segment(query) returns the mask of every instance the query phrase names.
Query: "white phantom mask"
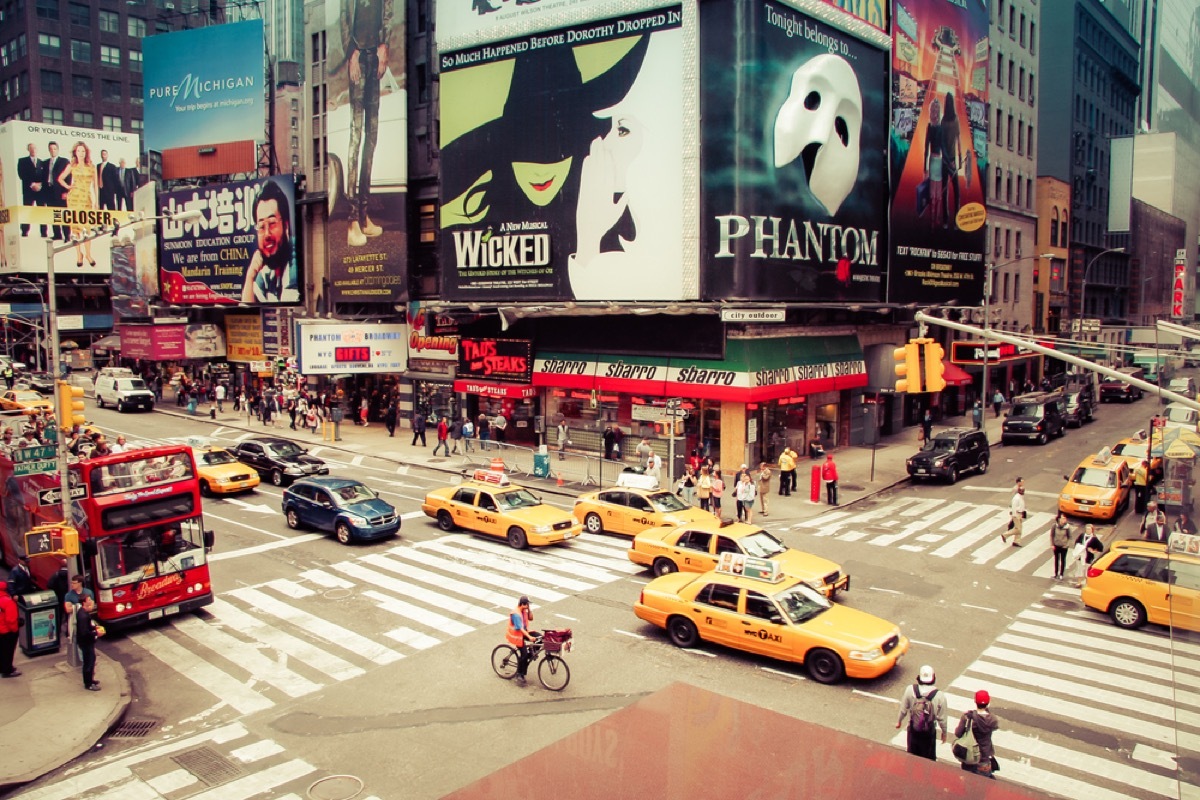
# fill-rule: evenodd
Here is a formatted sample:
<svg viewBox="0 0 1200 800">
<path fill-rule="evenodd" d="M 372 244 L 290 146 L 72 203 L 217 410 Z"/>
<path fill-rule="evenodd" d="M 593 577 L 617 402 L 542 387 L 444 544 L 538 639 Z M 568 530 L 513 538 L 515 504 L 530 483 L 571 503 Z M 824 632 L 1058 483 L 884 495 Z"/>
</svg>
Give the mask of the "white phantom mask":
<svg viewBox="0 0 1200 800">
<path fill-rule="evenodd" d="M 830 215 L 835 214 L 854 186 L 857 176 L 863 113 L 861 91 L 855 74 L 846 60 L 838 56 L 823 54 L 808 61 L 793 73 L 790 92 L 776 116 L 774 131 L 774 165 L 780 169 L 800 156 L 810 190 Z"/>
</svg>

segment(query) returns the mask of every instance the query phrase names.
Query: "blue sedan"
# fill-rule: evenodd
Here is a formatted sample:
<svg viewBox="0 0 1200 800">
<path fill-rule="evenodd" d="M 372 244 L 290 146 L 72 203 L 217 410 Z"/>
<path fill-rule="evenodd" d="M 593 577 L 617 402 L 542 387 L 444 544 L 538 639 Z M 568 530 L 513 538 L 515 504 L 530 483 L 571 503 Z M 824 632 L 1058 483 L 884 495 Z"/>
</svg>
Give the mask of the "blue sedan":
<svg viewBox="0 0 1200 800">
<path fill-rule="evenodd" d="M 370 488 L 356 480 L 327 477 L 300 479 L 283 491 L 282 509 L 289 527 L 295 529 L 305 525 L 328 532 L 334 532 L 340 543 L 347 544 L 354 540 L 366 541 L 392 537 L 399 531 L 401 521 L 395 507 L 383 500 Z"/>
</svg>

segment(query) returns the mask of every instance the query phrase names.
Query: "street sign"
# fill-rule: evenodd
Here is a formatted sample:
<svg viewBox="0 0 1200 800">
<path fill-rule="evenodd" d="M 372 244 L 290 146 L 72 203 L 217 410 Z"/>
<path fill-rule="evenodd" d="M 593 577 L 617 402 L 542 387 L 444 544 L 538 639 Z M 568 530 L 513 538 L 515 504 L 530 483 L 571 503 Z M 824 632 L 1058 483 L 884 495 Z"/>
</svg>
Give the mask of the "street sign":
<svg viewBox="0 0 1200 800">
<path fill-rule="evenodd" d="M 40 506 L 51 506 L 61 503 L 61 491 L 59 487 L 47 489 L 38 491 L 38 502 Z M 87 486 L 73 486 L 70 490 L 70 499 L 75 500 L 86 498 L 88 495 Z"/>
<path fill-rule="evenodd" d="M 758 322 L 786 322 L 786 308 L 779 307 L 777 308 L 723 308 L 721 312 L 721 321 L 737 323 Z"/>
<path fill-rule="evenodd" d="M 13 461 L 16 463 L 52 459 L 56 457 L 56 448 L 52 446 L 40 445 L 32 447 L 17 447 L 12 450 Z"/>
</svg>

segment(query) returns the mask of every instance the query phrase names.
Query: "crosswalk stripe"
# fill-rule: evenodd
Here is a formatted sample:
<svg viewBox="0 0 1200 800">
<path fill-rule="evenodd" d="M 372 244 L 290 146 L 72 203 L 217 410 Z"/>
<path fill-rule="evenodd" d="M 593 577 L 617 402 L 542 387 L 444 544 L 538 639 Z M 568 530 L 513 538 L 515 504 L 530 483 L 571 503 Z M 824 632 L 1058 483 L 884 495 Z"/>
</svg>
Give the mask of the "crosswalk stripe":
<svg viewBox="0 0 1200 800">
<path fill-rule="evenodd" d="M 265 623 L 224 600 L 217 598 L 207 610 L 219 621 L 225 623 L 271 648 L 301 661 L 310 667 L 337 681 L 347 680 L 365 674 L 364 670 L 333 654 L 325 651 L 301 639 Z"/>
<path fill-rule="evenodd" d="M 144 630 L 130 640 L 182 675 L 216 696 L 243 714 L 251 714 L 274 706 L 272 701 L 215 666 L 202 659 L 195 653 L 179 644 L 158 630 Z"/>
<path fill-rule="evenodd" d="M 991 515 L 1001 515 L 1004 511 L 998 507 L 971 502 L 963 503 L 967 507 L 952 519 L 947 521 L 943 527 L 952 532 L 958 532 L 976 525 L 978 521 Z"/>
<path fill-rule="evenodd" d="M 547 553 L 529 553 L 508 548 L 501 557 L 516 563 L 525 564 L 533 568 L 567 573 L 573 577 L 592 582 L 588 584 L 579 584 L 581 590 L 593 588 L 596 584 L 608 583 L 616 579 L 611 573 L 602 570 L 574 564 Z M 495 556 L 500 545 L 472 538 L 465 538 L 455 541 L 459 546 Z"/>
<path fill-rule="evenodd" d="M 146 779 L 145 782 L 160 795 L 167 795 L 186 787 L 198 783 L 199 779 L 185 769 L 179 768 L 155 777 Z"/>
<path fill-rule="evenodd" d="M 235 749 L 229 753 L 232 757 L 243 763 L 251 763 L 284 752 L 284 748 L 273 740 L 260 740 Z"/>
<path fill-rule="evenodd" d="M 1004 531 L 1009 520 L 1009 516 L 1006 510 L 992 506 L 980 506 L 979 509 L 984 512 L 976 517 L 979 521 L 972 529 L 957 536 L 952 540 L 938 549 L 933 551 L 931 555 L 947 558 L 956 556 L 966 550 L 992 538 Z"/>
<path fill-rule="evenodd" d="M 253 645 L 245 643 L 218 627 L 195 616 L 186 616 L 175 619 L 175 628 L 187 636 L 237 665 L 248 672 L 256 679 L 275 687 L 291 697 L 301 697 L 316 691 L 322 687 L 274 661 L 267 658 Z"/>
<path fill-rule="evenodd" d="M 1011 546 L 1012 539 L 1010 535 L 1008 544 L 1001 540 L 999 536 L 989 538 L 986 542 L 971 553 L 973 562 L 977 564 L 985 564 L 1005 553 L 1014 553 L 1018 549 Z M 1040 512 L 1034 512 L 1023 526 L 1024 533 L 1021 541 L 1031 542 L 1041 534 L 1040 528 L 1049 525 L 1053 520 L 1053 516 Z M 1007 533 L 1007 520 L 999 532 Z M 1023 553 L 1023 550 L 1016 554 Z"/>
<path fill-rule="evenodd" d="M 331 574 L 327 570 L 311 569 L 300 573 L 300 577 L 325 588 L 330 589 L 338 588 L 343 589 L 350 589 L 354 588 L 354 584 L 339 577 Z"/>
<path fill-rule="evenodd" d="M 314 767 L 299 759 L 294 759 L 250 774 L 189 797 L 189 800 L 249 800 L 256 795 L 273 789 L 290 781 L 298 779 L 315 771 Z"/>
<path fill-rule="evenodd" d="M 917 517 L 909 522 L 898 532 L 876 536 L 868 540 L 868 543 L 877 546 L 888 546 L 917 534 L 929 531 L 943 519 L 951 518 L 967 504 L 956 501 L 944 506 L 939 499 L 937 505 L 929 504 L 906 509 L 901 513 L 903 517 Z"/>
<path fill-rule="evenodd" d="M 515 602 L 515 598 L 524 595 L 547 603 L 556 602 L 568 596 L 553 590 L 528 584 L 523 581 L 513 579 L 425 552 L 427 543 L 423 543 L 414 547 L 399 546 L 388 550 L 388 555 L 411 561 L 461 577 L 508 590 L 513 593 L 509 602 Z"/>
<path fill-rule="evenodd" d="M 1054 641 L 1038 640 L 1006 632 L 995 639 L 996 643 L 1012 645 L 1115 670 L 1133 673 L 1148 678 L 1154 678 L 1168 683 L 1172 682 L 1200 689 L 1200 677 L 1165 667 L 1158 667 L 1142 662 L 1135 662 L 1108 652 L 1084 649 L 1078 645 L 1090 646 L 1094 643 L 1089 637 L 1061 632 L 1055 632 Z M 1076 666 L 1060 662 L 1072 674 Z M 1161 662 L 1169 664 L 1169 659 L 1164 656 Z M 1010 630 L 1016 631 L 1018 627 L 1014 625 Z M 1112 680 L 1111 674 L 1105 683 Z"/>
<path fill-rule="evenodd" d="M 408 563 L 402 562 L 391 556 L 376 553 L 365 556 L 360 560 L 375 567 L 463 596 L 472 598 L 502 608 L 506 607 L 513 602 L 512 596 L 499 593 L 475 584 L 436 574 Z"/>
<path fill-rule="evenodd" d="M 350 575 L 365 583 L 384 589 L 393 594 L 410 597 L 459 616 L 468 618 L 483 624 L 493 624 L 505 620 L 505 615 L 421 587 L 351 562 L 343 562 L 332 566 L 344 574 Z M 435 620 L 438 615 L 434 615 L 430 620 Z M 423 620 L 417 619 L 424 624 L 429 624 Z"/>
<path fill-rule="evenodd" d="M 384 633 L 385 636 L 415 649 L 427 649 L 441 643 L 438 639 L 402 626 Z"/>
<path fill-rule="evenodd" d="M 92 800 L 161 800 L 161 795 L 151 786 L 139 779 L 135 779 L 111 788 L 101 794 L 92 796 Z"/>
<path fill-rule="evenodd" d="M 364 657 L 377 664 L 385 665 L 401 659 L 403 655 L 337 624 L 332 623 L 284 603 L 257 589 L 247 587 L 232 590 L 228 593 L 247 603 L 258 610 L 291 623 L 310 634 Z"/>
<path fill-rule="evenodd" d="M 426 626 L 439 630 L 454 636 L 464 635 L 474 630 L 471 626 L 465 624 L 398 599 L 374 590 L 365 590 L 362 595 L 375 601 L 376 605 L 384 610 Z"/>
<path fill-rule="evenodd" d="M 555 559 L 563 561 L 569 561 L 609 571 L 630 574 L 641 572 L 643 568 L 630 562 L 626 555 L 626 551 L 621 551 L 619 559 L 611 555 L 596 555 L 581 551 L 573 541 L 571 545 L 550 550 L 540 549 L 530 553 L 540 558 Z"/>
<path fill-rule="evenodd" d="M 294 599 L 301 599 L 316 594 L 311 590 L 306 588 L 291 579 L 278 579 L 267 582 L 265 585 L 269 586 L 276 591 Z"/>
<path fill-rule="evenodd" d="M 1017 614 L 1018 619 L 1052 624 L 1056 627 L 1065 627 L 1069 625 L 1072 630 L 1088 629 L 1101 638 L 1132 642 L 1141 647 L 1151 647 L 1169 652 L 1173 650 L 1177 655 L 1186 655 L 1200 659 L 1200 646 L 1192 643 L 1178 640 L 1173 641 L 1166 635 L 1149 629 L 1128 630 L 1117 627 L 1111 621 L 1095 612 L 1068 612 L 1069 619 L 1040 611 L 1028 609 Z"/>
<path fill-rule="evenodd" d="M 460 547 L 443 540 L 435 540 L 423 544 L 424 548 L 455 557 L 468 558 L 471 562 L 487 568 L 513 575 L 525 580 L 534 581 L 554 587 L 575 591 L 585 591 L 594 588 L 594 584 L 588 583 L 557 575 L 534 567 L 526 562 L 521 562 L 507 554 L 503 556 L 491 554 L 485 547 L 483 552 L 464 556 Z"/>
</svg>

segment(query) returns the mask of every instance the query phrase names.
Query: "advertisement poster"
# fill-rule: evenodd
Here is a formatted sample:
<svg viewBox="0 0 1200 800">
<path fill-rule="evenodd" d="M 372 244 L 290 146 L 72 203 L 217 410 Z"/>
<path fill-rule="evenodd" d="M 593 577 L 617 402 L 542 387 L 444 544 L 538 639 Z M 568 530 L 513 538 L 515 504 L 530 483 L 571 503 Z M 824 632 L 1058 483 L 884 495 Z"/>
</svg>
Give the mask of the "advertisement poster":
<svg viewBox="0 0 1200 800">
<path fill-rule="evenodd" d="M 179 31 L 146 37 L 142 41 L 144 65 L 144 114 L 147 150 L 163 151 L 181 147 L 211 145 L 245 140 L 258 141 L 265 137 L 265 103 L 264 28 L 262 19 L 257 19 Z"/>
<path fill-rule="evenodd" d="M 497 41 L 536 29 L 556 28 L 567 24 L 588 22 L 611 12 L 612 3 L 601 4 L 593 0 L 440 0 L 436 3 L 437 13 L 435 30 L 438 46 L 443 52 L 486 41 Z M 622 0 L 619 11 L 627 13 L 663 7 L 663 0 Z M 608 6 L 597 13 L 597 6 Z"/>
<path fill-rule="evenodd" d="M 888 71 L 886 52 L 790 8 L 770 1 L 701 4 L 701 79 L 703 226 L 702 294 L 707 298 L 807 301 L 878 301 L 882 299 L 882 272 L 888 255 L 886 134 Z"/>
<path fill-rule="evenodd" d="M 158 243 L 156 221 L 149 219 L 156 215 L 156 183 L 150 182 L 136 189 L 133 198 L 133 212 L 144 219 L 123 226 L 112 246 L 112 300 L 114 317 L 120 319 L 152 316 L 150 301 L 159 294 L 158 271 Z"/>
<path fill-rule="evenodd" d="M 201 217 L 181 222 L 163 219 L 160 259 L 162 298 L 170 304 L 297 304 L 303 300 L 294 211 L 294 180 L 289 174 L 262 179 L 179 190 L 159 195 L 159 215 L 170 215 L 195 209 L 203 212 Z"/>
<path fill-rule="evenodd" d="M 185 358 L 185 325 L 119 325 L 118 330 L 121 341 L 121 354 L 122 358 L 158 361 L 173 361 Z"/>
<path fill-rule="evenodd" d="M 246 363 L 264 360 L 264 340 L 262 320 L 260 314 L 238 314 L 226 313 L 224 320 L 226 339 L 226 361 Z"/>
<path fill-rule="evenodd" d="M 407 296 L 407 101 L 406 96 L 404 3 L 400 0 L 328 0 L 324 3 L 327 47 L 325 131 L 327 135 L 329 217 L 326 240 L 331 301 L 346 303 L 399 303 Z"/>
<path fill-rule="evenodd" d="M 112 240 L 110 236 L 72 246 L 69 237 L 89 232 L 95 227 L 128 221 L 135 190 L 145 182 L 138 165 L 140 142 L 136 134 L 11 120 L 0 124 L 0 230 L 0 272 L 45 272 L 47 260 L 46 238 L 61 242 L 61 251 L 55 255 L 55 270 L 60 276 L 112 274 Z"/>
<path fill-rule="evenodd" d="M 408 354 L 409 370 L 434 375 L 452 375 L 459 358 L 459 339 L 457 326 L 450 315 L 441 318 L 435 313 L 416 303 L 409 303 L 410 330 Z"/>
<path fill-rule="evenodd" d="M 842 10 L 882 31 L 888 31 L 888 8 L 890 4 L 889 0 L 825 0 L 823 1 Z"/>
<path fill-rule="evenodd" d="M 533 360 L 532 340 L 487 338 L 461 338 L 457 374 L 457 378 L 474 378 L 495 381 L 504 381 L 528 384 L 532 380 Z"/>
<path fill-rule="evenodd" d="M 898 0 L 894 7 L 893 96 L 890 152 L 892 187 L 891 218 L 893 252 L 888 280 L 887 301 L 904 302 L 977 304 L 982 299 L 985 267 L 986 213 L 983 181 L 988 159 L 987 71 L 989 62 L 988 13 L 984 0 Z"/>
<path fill-rule="evenodd" d="M 681 12 L 678 6 L 539 34 L 441 55 L 442 237 L 442 297 L 457 300 L 676 300 L 684 297 L 682 259 L 682 87 Z"/>
<path fill-rule="evenodd" d="M 304 375 L 371 373 L 401 373 L 407 369 L 407 352 L 408 326 L 401 324 L 374 324 L 300 323 L 297 343 L 300 371 Z"/>
</svg>

